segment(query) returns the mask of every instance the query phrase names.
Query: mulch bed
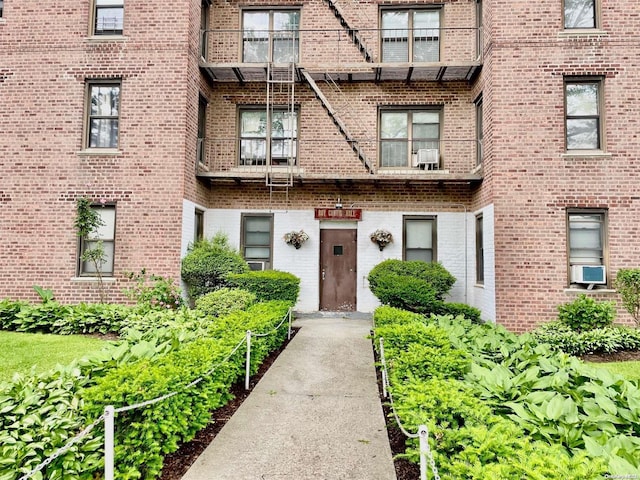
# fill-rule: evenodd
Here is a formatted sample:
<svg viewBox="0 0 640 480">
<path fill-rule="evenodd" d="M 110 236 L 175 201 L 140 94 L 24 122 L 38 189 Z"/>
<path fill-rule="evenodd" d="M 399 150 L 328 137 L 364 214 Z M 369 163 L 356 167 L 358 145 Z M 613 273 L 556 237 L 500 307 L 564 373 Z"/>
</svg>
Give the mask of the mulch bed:
<svg viewBox="0 0 640 480">
<path fill-rule="evenodd" d="M 586 362 L 596 362 L 600 363 L 609 362 L 636 361 L 640 361 L 640 351 L 623 351 L 619 352 L 605 354 L 588 354 L 580 356 L 581 359 Z"/>
</svg>

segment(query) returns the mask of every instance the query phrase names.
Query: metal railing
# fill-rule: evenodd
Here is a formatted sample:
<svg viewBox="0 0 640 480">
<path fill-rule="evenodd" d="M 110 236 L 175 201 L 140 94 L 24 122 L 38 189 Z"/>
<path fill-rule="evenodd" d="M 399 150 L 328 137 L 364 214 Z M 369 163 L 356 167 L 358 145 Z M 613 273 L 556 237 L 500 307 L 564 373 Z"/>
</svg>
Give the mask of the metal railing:
<svg viewBox="0 0 640 480">
<path fill-rule="evenodd" d="M 336 166 L 336 163 L 346 165 L 351 162 L 360 162 L 356 149 L 361 151 L 370 159 L 378 159 L 374 166 L 374 174 L 400 170 L 417 173 L 433 171 L 467 173 L 476 168 L 478 155 L 482 155 L 480 142 L 474 139 L 409 140 L 405 139 L 393 139 L 377 140 L 369 139 L 348 141 L 340 138 L 306 139 L 272 139 L 270 154 L 266 147 L 267 143 L 265 139 L 228 137 L 199 139 L 199 158 L 201 170 L 211 172 L 264 173 L 267 166 L 290 166 L 302 173 L 325 173 Z M 288 142 L 294 143 L 283 150 L 283 145 Z"/>
<path fill-rule="evenodd" d="M 353 41 L 354 34 L 365 40 L 368 48 L 373 57 L 373 63 L 478 63 L 481 59 L 483 37 L 481 27 L 443 27 L 441 28 L 399 29 L 318 29 L 248 31 L 219 29 L 201 31 L 205 62 L 213 64 L 264 63 L 284 63 L 293 61 L 303 64 L 330 64 L 341 63 L 348 64 L 367 63 L 364 57 Z"/>
</svg>

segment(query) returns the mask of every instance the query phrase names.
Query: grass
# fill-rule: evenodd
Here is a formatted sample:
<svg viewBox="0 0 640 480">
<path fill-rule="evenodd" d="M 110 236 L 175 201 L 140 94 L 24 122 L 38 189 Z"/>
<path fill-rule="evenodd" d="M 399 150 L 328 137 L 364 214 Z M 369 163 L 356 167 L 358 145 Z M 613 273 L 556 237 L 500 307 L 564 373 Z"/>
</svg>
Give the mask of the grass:
<svg viewBox="0 0 640 480">
<path fill-rule="evenodd" d="M 590 365 L 608 369 L 610 372 L 619 374 L 630 380 L 640 380 L 640 361 L 625 361 L 623 362 L 616 362 L 594 363 L 590 363 Z"/>
<path fill-rule="evenodd" d="M 68 364 L 73 360 L 99 350 L 104 346 L 104 341 L 100 339 L 77 335 L 70 335 L 66 336 L 24 333 L 5 331 L 0 331 L 0 375 L 0 381 L 9 381 L 16 372 L 23 373 L 29 373 L 34 366 L 37 374 L 48 370 L 59 364 Z"/>
</svg>

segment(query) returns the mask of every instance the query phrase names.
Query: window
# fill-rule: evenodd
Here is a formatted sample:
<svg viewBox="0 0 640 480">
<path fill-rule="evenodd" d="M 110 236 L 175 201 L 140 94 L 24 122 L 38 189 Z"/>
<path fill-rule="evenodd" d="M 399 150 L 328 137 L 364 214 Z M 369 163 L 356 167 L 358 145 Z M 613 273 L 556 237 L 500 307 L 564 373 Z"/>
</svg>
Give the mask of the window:
<svg viewBox="0 0 640 480">
<path fill-rule="evenodd" d="M 211 0 L 203 0 L 201 6 L 201 20 L 200 25 L 201 33 L 200 42 L 200 52 L 203 59 L 207 59 L 207 32 L 209 29 L 209 20 Z"/>
<path fill-rule="evenodd" d="M 119 120 L 120 88 L 120 82 L 114 83 L 88 83 L 88 100 L 89 104 L 88 109 L 87 148 L 118 148 Z"/>
<path fill-rule="evenodd" d="M 564 29 L 587 29 L 596 27 L 596 0 L 564 0 Z"/>
<path fill-rule="evenodd" d="M 104 206 L 101 205 L 92 207 L 100 217 L 103 224 L 97 230 L 87 237 L 80 239 L 79 266 L 79 276 L 97 276 L 98 272 L 96 265 L 93 261 L 83 261 L 82 258 L 85 252 L 95 249 L 101 243 L 104 250 L 104 262 L 97 266 L 99 268 L 102 275 L 113 275 L 114 267 L 115 235 L 115 206 Z"/>
<path fill-rule="evenodd" d="M 4 17 L 3 16 L 3 7 L 4 1 L 2 0 L 0 0 L 0 18 Z"/>
<path fill-rule="evenodd" d="M 381 40 L 382 62 L 438 62 L 440 46 L 440 9 L 409 9 L 407 10 L 383 10 L 381 14 Z"/>
<path fill-rule="evenodd" d="M 439 162 L 440 119 L 442 112 L 438 109 L 423 110 L 389 110 L 381 111 L 380 118 L 380 167 L 427 167 L 438 168 Z"/>
<path fill-rule="evenodd" d="M 299 34 L 300 12 L 296 10 L 272 10 L 268 11 L 246 10 L 243 13 L 243 62 L 252 63 L 262 63 L 271 61 L 275 63 L 284 63 L 297 62 L 299 54 Z"/>
<path fill-rule="evenodd" d="M 568 210 L 568 248 L 569 270 L 571 273 L 573 265 L 578 265 L 601 266 L 605 265 L 607 238 L 607 216 L 606 211 L 590 209 L 588 210 Z"/>
<path fill-rule="evenodd" d="M 483 99 L 481 95 L 476 102 L 476 165 L 481 165 L 483 161 L 483 153 L 484 155 L 483 146 Z"/>
<path fill-rule="evenodd" d="M 565 85 L 566 123 L 566 150 L 596 150 L 601 148 L 601 116 L 600 112 L 601 80 L 566 80 Z"/>
<path fill-rule="evenodd" d="M 208 103 L 206 99 L 201 94 L 199 97 L 198 120 L 198 124 L 197 155 L 197 159 L 198 163 L 202 164 L 206 164 L 206 155 L 205 151 L 206 141 L 205 143 L 206 135 L 206 127 L 207 109 Z"/>
<path fill-rule="evenodd" d="M 95 0 L 94 7 L 93 35 L 123 35 L 124 0 Z"/>
<path fill-rule="evenodd" d="M 476 232 L 475 230 L 476 238 L 476 284 L 484 284 L 484 249 L 483 216 L 482 214 L 476 216 Z"/>
<path fill-rule="evenodd" d="M 271 111 L 271 115 L 267 115 L 267 108 L 260 109 L 241 109 L 240 114 L 240 165 L 263 165 L 270 164 L 274 165 L 287 164 L 293 165 L 297 164 L 297 145 L 298 117 L 297 112 L 283 109 L 275 109 Z"/>
<path fill-rule="evenodd" d="M 241 249 L 243 256 L 253 270 L 261 270 L 270 268 L 271 262 L 272 242 L 273 220 L 272 215 L 249 214 L 242 214 L 242 229 L 241 236 L 242 242 Z"/>
<path fill-rule="evenodd" d="M 200 210 L 196 209 L 195 211 L 194 226 L 194 241 L 199 241 L 203 240 L 204 236 L 204 212 Z"/>
<path fill-rule="evenodd" d="M 436 261 L 436 218 L 431 215 L 426 217 L 404 217 L 404 229 L 403 258 L 408 261 L 413 260 L 420 260 L 428 262 Z"/>
</svg>

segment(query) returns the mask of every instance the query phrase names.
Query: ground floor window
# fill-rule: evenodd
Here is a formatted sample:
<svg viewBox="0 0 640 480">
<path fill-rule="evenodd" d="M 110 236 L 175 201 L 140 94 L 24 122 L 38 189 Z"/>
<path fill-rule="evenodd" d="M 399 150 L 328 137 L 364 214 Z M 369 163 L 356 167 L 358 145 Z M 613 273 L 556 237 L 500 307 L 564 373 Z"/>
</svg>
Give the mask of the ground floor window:
<svg viewBox="0 0 640 480">
<path fill-rule="evenodd" d="M 98 273 L 109 276 L 113 275 L 114 267 L 115 237 L 115 227 L 116 211 L 115 206 L 104 206 L 101 205 L 92 207 L 99 216 L 102 224 L 99 228 L 86 237 L 80 239 L 80 244 L 78 260 L 78 272 L 80 276 L 98 276 Z M 97 263 L 90 260 L 83 260 L 85 252 L 99 248 L 101 244 L 104 254 L 102 261 Z"/>
<path fill-rule="evenodd" d="M 568 244 L 568 262 L 571 284 L 606 284 L 606 259 L 607 237 L 607 214 L 606 210 L 588 209 L 569 210 L 567 212 Z"/>
<path fill-rule="evenodd" d="M 484 234 L 483 215 L 481 214 L 476 216 L 476 228 L 475 232 L 476 238 L 476 284 L 484 284 Z"/>
<path fill-rule="evenodd" d="M 241 251 L 243 255 L 252 270 L 262 270 L 271 268 L 273 239 L 273 216 L 261 214 L 242 214 Z"/>
<path fill-rule="evenodd" d="M 437 241 L 436 240 L 436 216 L 405 216 L 403 219 L 403 233 L 404 237 L 403 246 L 403 256 L 404 260 L 420 260 L 428 262 L 437 261 L 436 250 Z"/>
</svg>

